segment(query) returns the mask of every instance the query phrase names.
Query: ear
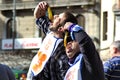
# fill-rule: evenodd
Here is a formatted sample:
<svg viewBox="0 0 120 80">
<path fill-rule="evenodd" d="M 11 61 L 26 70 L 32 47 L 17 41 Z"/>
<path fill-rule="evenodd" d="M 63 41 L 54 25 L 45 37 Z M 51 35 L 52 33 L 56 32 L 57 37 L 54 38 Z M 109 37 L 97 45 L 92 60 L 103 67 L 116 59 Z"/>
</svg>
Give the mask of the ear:
<svg viewBox="0 0 120 80">
<path fill-rule="evenodd" d="M 114 53 L 117 53 L 118 49 L 115 47 L 113 47 L 114 51 Z"/>
</svg>

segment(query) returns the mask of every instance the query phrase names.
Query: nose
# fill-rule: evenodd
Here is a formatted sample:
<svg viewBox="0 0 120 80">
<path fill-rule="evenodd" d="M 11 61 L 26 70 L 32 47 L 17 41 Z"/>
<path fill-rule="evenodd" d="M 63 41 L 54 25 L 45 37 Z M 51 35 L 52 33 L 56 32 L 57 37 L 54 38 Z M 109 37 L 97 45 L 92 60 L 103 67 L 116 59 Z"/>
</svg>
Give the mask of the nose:
<svg viewBox="0 0 120 80">
<path fill-rule="evenodd" d="M 55 19 L 60 16 L 57 15 L 54 15 L 54 19 Z"/>
<path fill-rule="evenodd" d="M 69 41 L 66 46 L 66 48 L 70 48 L 72 45 L 71 41 L 70 43 Z"/>
</svg>

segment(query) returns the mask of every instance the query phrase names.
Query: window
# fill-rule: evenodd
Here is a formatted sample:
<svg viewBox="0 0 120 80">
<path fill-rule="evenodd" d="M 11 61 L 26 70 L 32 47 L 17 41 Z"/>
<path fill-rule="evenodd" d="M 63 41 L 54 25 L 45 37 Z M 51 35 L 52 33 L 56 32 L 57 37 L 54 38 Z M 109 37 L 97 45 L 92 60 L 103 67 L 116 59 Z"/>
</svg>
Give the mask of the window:
<svg viewBox="0 0 120 80">
<path fill-rule="evenodd" d="M 6 38 L 9 38 L 7 39 L 12 38 L 13 38 L 14 35 L 14 39 L 16 37 L 16 33 L 15 31 L 13 35 L 12 28 L 12 18 L 11 18 L 7 20 L 6 25 Z"/>
<path fill-rule="evenodd" d="M 85 27 L 85 17 L 83 15 L 79 14 L 77 15 L 76 16 L 77 20 L 79 25 L 83 27 L 84 29 Z"/>
<path fill-rule="evenodd" d="M 108 13 L 107 12 L 103 12 L 103 34 L 102 32 L 103 38 L 101 39 L 106 40 L 107 40 L 107 29 L 108 19 L 107 21 Z"/>
</svg>

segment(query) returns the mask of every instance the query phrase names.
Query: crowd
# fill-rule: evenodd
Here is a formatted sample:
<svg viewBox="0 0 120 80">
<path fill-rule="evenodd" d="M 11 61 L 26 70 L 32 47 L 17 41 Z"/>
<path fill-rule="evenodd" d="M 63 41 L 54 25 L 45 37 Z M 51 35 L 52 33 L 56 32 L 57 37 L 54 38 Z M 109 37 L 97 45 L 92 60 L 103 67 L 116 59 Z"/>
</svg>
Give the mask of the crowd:
<svg viewBox="0 0 120 80">
<path fill-rule="evenodd" d="M 49 20 L 48 16 L 46 16 L 46 12 L 49 5 L 47 2 L 43 1 L 44 2 L 40 2 L 36 7 L 34 11 L 34 16 L 36 19 L 36 24 L 41 30 L 42 28 L 43 33 L 45 33 L 45 38 L 44 38 L 41 46 L 38 52 L 33 59 L 31 63 L 27 77 L 27 80 L 70 80 L 104 80 L 104 74 L 103 65 L 99 55 L 96 49 L 94 44 L 89 36 L 83 29 L 81 26 L 77 25 L 77 20 L 75 16 L 69 12 L 66 11 L 57 15 L 54 16 L 53 20 Z"/>
<path fill-rule="evenodd" d="M 110 46 L 110 54 L 112 58 L 104 63 L 104 65 L 102 61 L 97 50 L 96 49 L 94 44 L 91 38 L 90 37 L 81 26 L 76 23 L 78 23 L 76 17 L 71 13 L 67 11 L 64 12 L 54 16 L 53 18 L 51 15 L 51 19 L 47 16 L 46 15 L 47 9 L 51 7 L 50 6 L 47 2 L 43 1 L 36 6 L 36 7 L 34 11 L 34 16 L 36 19 L 36 24 L 38 27 L 38 28 L 42 30 L 45 35 L 40 48 L 37 53 L 34 57 L 31 62 L 27 76 L 27 80 L 120 80 L 120 41 L 114 41 Z M 13 75 L 8 72 L 9 71 L 4 71 L 3 74 L 5 73 L 6 76 L 12 76 L 8 79 L 4 79 L 1 73 L 0 74 L 0 80 L 15 80 Z M 5 68 L 5 66 L 3 66 L 6 70 L 10 70 L 9 68 Z M 0 67 L 1 71 L 0 72 L 3 70 L 5 70 Z"/>
</svg>

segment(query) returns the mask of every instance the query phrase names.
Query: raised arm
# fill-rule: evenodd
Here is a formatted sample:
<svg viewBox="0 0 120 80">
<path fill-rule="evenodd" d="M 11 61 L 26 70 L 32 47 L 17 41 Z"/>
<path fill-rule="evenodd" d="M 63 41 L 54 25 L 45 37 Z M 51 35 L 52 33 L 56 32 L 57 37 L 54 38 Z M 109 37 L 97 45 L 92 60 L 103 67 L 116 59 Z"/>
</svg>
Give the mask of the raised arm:
<svg viewBox="0 0 120 80">
<path fill-rule="evenodd" d="M 50 30 L 48 29 L 50 24 L 50 20 L 49 19 L 47 15 L 46 17 L 46 13 L 48 8 L 48 3 L 44 1 L 40 2 L 39 3 L 36 7 L 34 11 L 34 16 L 36 19 L 36 24 L 38 28 L 42 30 L 45 35 L 46 35 L 46 33 Z"/>
<path fill-rule="evenodd" d="M 78 25 L 71 23 L 70 24 L 69 22 L 65 24 L 64 29 L 69 31 L 71 34 L 72 39 L 73 39 L 79 42 L 80 48 L 81 53 L 83 53 L 85 57 L 84 56 L 84 60 L 86 58 L 87 61 L 88 59 L 88 63 L 89 63 L 96 78 L 99 78 L 97 79 L 96 80 L 100 79 L 98 80 L 104 80 L 104 75 L 102 62 L 98 53 L 92 40 L 89 36 L 83 29 L 81 29 L 83 28 Z"/>
</svg>

